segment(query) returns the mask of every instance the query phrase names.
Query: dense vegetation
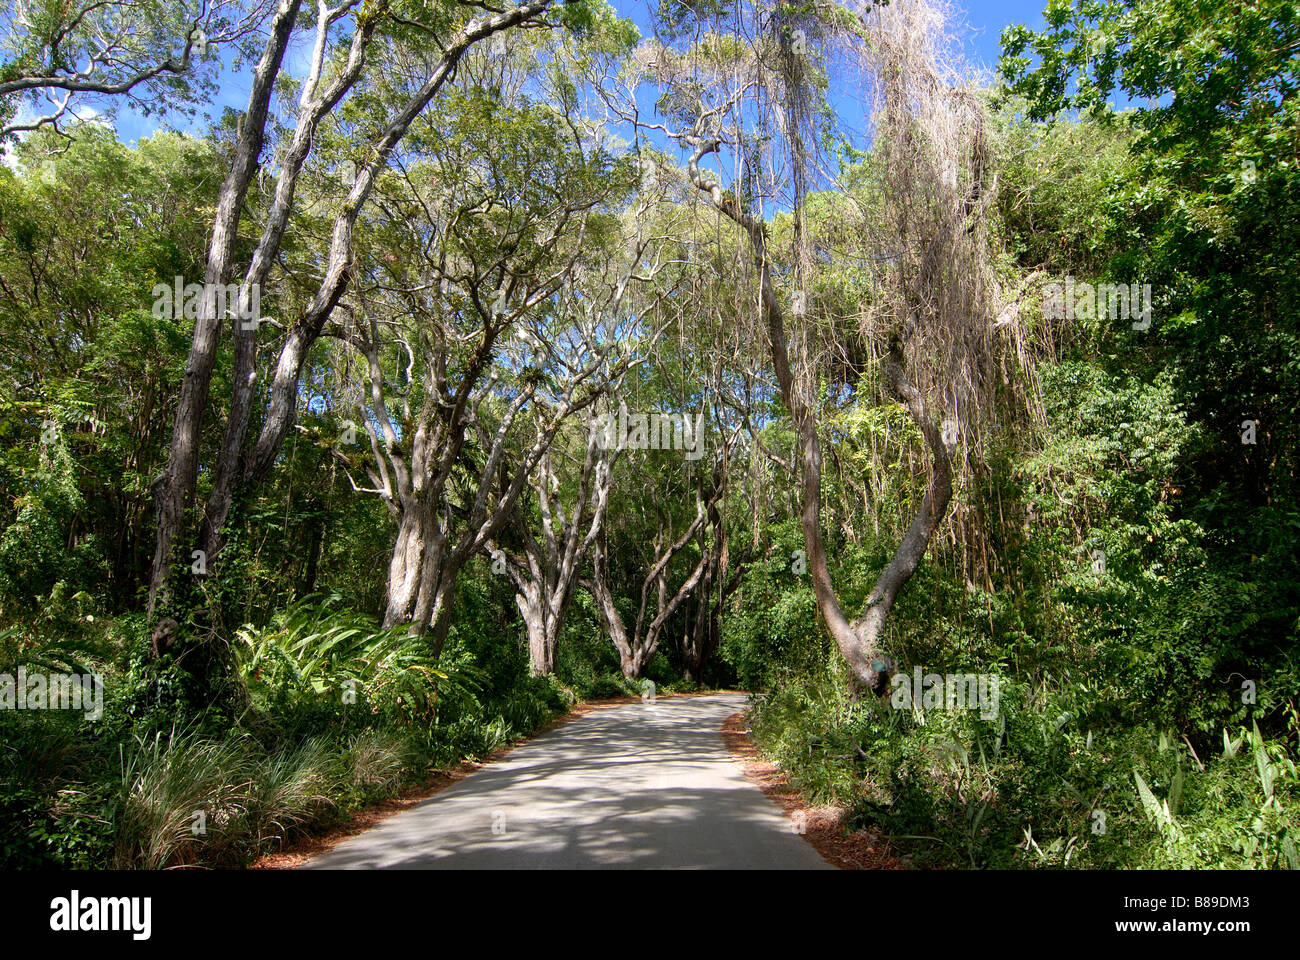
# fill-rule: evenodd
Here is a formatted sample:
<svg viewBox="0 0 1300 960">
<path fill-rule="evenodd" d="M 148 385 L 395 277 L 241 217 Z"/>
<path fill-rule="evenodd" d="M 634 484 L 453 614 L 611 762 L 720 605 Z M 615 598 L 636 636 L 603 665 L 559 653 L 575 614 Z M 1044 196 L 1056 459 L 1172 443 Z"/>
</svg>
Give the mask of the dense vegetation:
<svg viewBox="0 0 1300 960">
<path fill-rule="evenodd" d="M 454 0 L 192 4 L 113 0 L 88 6 L 19 5 L 1 15 L 0 128 L 10 149 L 0 182 L 0 674 L 102 676 L 101 710 L 0 709 L 0 864 L 22 867 L 239 865 L 442 769 L 532 733 L 581 699 L 716 687 L 753 691 L 752 735 L 811 800 L 847 807 L 851 827 L 876 827 L 918 866 L 1300 868 L 1300 494 L 1296 478 L 1300 415 L 1300 129 L 1296 96 L 1300 16 L 1290 2 L 1051 2 L 1045 32 L 1009 28 L 997 82 L 969 82 L 947 47 L 943 11 L 926 0 L 658 4 L 640 26 L 600 2 L 532 0 L 497 12 Z M 122 110 L 167 118 L 202 100 L 238 56 L 251 83 L 249 106 L 200 132 L 157 131 L 128 145 L 109 121 Z M 899 696 L 916 671 L 996 683 L 994 702 L 963 710 Z M 69 79 L 111 37 L 99 86 Z M 289 39 L 317 52 L 289 69 Z"/>
</svg>

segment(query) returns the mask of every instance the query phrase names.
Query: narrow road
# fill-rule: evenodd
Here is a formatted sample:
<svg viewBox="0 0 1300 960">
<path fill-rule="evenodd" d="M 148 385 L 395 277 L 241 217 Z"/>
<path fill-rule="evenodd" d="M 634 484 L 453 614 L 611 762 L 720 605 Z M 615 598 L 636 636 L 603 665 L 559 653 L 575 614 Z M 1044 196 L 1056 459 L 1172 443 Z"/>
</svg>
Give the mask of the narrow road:
<svg viewBox="0 0 1300 960">
<path fill-rule="evenodd" d="M 759 789 L 744 778 L 739 764 L 730 759 L 719 734 L 724 718 L 746 706 L 743 694 L 721 694 L 614 706 L 577 718 L 511 751 L 508 755 L 419 804 L 342 843 L 304 865 L 304 869 L 394 868 L 405 869 L 579 869 L 612 868 L 832 869 L 812 847 L 790 829 L 790 821 Z"/>
</svg>

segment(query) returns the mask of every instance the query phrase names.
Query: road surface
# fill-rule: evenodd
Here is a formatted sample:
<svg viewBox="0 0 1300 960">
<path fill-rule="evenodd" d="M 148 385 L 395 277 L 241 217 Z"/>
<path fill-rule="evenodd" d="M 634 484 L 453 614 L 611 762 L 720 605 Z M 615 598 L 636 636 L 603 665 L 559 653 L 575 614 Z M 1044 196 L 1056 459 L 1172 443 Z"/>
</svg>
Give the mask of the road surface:
<svg viewBox="0 0 1300 960">
<path fill-rule="evenodd" d="M 740 764 L 732 761 L 719 735 L 724 718 L 746 706 L 743 694 L 720 694 L 628 704 L 599 710 L 557 727 L 428 799 L 304 864 L 304 869 L 586 869 L 613 868 L 832 869 L 812 847 L 790 829 L 790 820 L 742 774 Z"/>
</svg>

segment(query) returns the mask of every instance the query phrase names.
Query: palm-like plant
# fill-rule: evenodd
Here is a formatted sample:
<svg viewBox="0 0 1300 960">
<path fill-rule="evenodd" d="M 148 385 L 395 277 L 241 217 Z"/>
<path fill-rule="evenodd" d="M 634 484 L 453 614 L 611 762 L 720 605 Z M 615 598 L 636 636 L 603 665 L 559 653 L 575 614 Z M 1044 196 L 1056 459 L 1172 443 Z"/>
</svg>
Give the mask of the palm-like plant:
<svg viewBox="0 0 1300 960">
<path fill-rule="evenodd" d="M 464 666 L 440 665 L 423 637 L 404 627 L 382 630 L 367 616 L 341 608 L 339 594 L 306 597 L 276 614 L 265 628 L 247 625 L 236 632 L 238 662 L 246 684 L 289 690 L 299 694 L 355 694 L 375 707 L 391 706 L 406 714 L 431 716 L 440 694 L 471 695 L 478 686 L 477 672 Z"/>
</svg>

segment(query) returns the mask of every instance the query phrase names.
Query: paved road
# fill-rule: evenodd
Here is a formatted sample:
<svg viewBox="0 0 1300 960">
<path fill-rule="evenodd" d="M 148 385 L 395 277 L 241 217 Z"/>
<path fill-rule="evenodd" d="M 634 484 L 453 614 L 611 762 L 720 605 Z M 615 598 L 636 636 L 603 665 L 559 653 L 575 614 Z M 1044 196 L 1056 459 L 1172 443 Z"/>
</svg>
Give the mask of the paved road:
<svg viewBox="0 0 1300 960">
<path fill-rule="evenodd" d="M 615 706 L 577 718 L 528 743 L 427 800 L 342 843 L 304 865 L 305 869 L 383 868 L 436 869 L 728 868 L 733 869 L 832 869 L 790 826 L 782 811 L 745 777 L 726 751 L 719 734 L 723 719 L 746 705 L 742 694 L 721 694 Z"/>
</svg>

